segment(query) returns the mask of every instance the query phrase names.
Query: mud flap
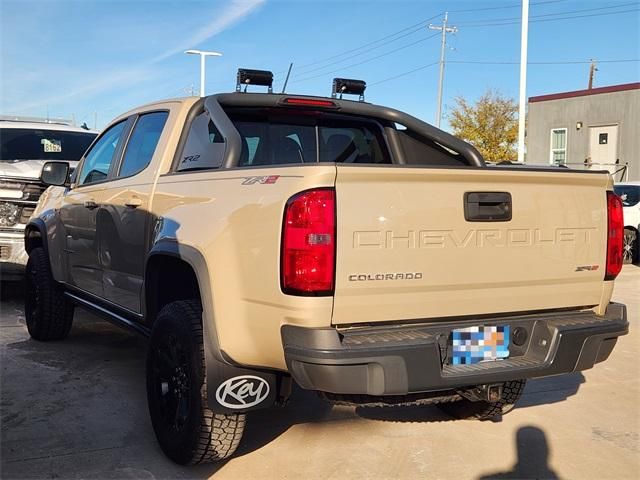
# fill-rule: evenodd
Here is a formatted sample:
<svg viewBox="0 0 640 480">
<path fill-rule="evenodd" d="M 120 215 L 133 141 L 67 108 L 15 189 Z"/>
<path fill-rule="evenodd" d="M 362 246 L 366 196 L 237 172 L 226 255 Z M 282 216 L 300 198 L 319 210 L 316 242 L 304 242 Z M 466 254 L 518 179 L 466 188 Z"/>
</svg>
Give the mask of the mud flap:
<svg viewBox="0 0 640 480">
<path fill-rule="evenodd" d="M 206 367 L 207 375 L 207 393 L 209 409 L 217 413 L 241 413 L 253 410 L 268 408 L 274 405 L 280 389 L 280 381 L 276 374 L 268 372 L 241 368 L 229 365 L 212 358 L 208 358 Z"/>
</svg>

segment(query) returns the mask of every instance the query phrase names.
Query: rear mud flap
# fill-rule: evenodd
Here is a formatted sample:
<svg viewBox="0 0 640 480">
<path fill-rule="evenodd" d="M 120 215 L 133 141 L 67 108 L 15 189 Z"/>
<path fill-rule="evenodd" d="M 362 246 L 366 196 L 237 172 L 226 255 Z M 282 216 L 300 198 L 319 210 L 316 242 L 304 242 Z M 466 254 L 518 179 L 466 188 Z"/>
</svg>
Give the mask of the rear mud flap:
<svg viewBox="0 0 640 480">
<path fill-rule="evenodd" d="M 206 368 L 207 374 L 207 393 L 209 408 L 216 413 L 239 413 L 271 407 L 277 399 L 281 384 L 277 375 L 273 373 L 236 367 L 226 364 L 214 359 L 208 359 Z"/>
</svg>

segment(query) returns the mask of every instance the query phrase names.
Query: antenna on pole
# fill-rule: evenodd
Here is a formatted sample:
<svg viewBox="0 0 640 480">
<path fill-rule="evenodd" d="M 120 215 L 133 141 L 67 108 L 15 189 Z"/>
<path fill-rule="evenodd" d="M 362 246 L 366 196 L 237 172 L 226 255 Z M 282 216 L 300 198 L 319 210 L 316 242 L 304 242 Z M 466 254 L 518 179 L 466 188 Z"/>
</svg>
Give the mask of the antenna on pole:
<svg viewBox="0 0 640 480">
<path fill-rule="evenodd" d="M 440 71 L 439 78 L 438 98 L 437 102 L 436 125 L 439 129 L 440 128 L 442 112 L 442 100 L 443 88 L 444 72 L 445 60 L 446 38 L 446 33 L 455 33 L 459 30 L 454 25 L 453 27 L 447 26 L 448 18 L 448 12 L 445 12 L 444 18 L 442 26 L 438 26 L 430 24 L 428 28 L 432 30 L 442 31 L 441 42 Z"/>
<path fill-rule="evenodd" d="M 597 71 L 598 71 L 597 66 L 596 68 L 597 63 L 594 59 L 590 59 L 591 63 L 590 64 L 589 78 L 588 85 L 588 90 L 591 90 L 593 87 L 593 82 L 596 70 Z"/>
<path fill-rule="evenodd" d="M 284 94 L 287 86 L 290 75 L 293 65 L 293 63 L 290 63 L 286 77 L 283 85 L 282 92 L 280 92 Z"/>
</svg>

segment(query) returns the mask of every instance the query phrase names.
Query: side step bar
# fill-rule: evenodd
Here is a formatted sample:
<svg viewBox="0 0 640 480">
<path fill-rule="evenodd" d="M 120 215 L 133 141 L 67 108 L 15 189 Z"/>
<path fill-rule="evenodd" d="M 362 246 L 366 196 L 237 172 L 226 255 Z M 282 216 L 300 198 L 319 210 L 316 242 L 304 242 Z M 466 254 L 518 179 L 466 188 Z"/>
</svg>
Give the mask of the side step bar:
<svg viewBox="0 0 640 480">
<path fill-rule="evenodd" d="M 149 328 L 122 315 L 120 315 L 98 304 L 67 291 L 63 293 L 75 303 L 93 312 L 117 326 L 131 330 L 146 337 L 150 337 L 150 330 Z"/>
</svg>

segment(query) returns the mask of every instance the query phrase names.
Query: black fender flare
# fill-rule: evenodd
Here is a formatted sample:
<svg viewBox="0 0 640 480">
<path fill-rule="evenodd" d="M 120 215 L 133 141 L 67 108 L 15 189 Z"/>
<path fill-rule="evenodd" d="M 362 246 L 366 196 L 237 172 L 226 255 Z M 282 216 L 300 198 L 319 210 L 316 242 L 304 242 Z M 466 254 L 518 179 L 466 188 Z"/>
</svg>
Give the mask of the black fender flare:
<svg viewBox="0 0 640 480">
<path fill-rule="evenodd" d="M 30 233 L 34 231 L 38 231 L 41 239 L 42 246 L 48 257 L 49 253 L 48 244 L 47 230 L 45 222 L 40 218 L 35 217 L 31 219 L 27 224 L 25 228 L 24 237 L 24 244 L 25 250 L 28 254 L 34 247 L 32 241 L 30 237 Z"/>
<path fill-rule="evenodd" d="M 145 286 L 147 282 L 147 265 L 152 258 L 161 255 L 177 258 L 190 265 L 196 277 L 200 293 L 203 310 L 202 317 L 208 404 L 213 411 L 223 413 L 240 413 L 257 409 L 267 408 L 273 405 L 276 400 L 280 386 L 279 377 L 273 372 L 236 366 L 233 362 L 220 348 L 213 310 L 213 292 L 210 282 L 209 271 L 204 257 L 200 251 L 191 246 L 180 244 L 174 240 L 164 240 L 160 239 L 153 247 L 147 256 L 145 268 Z M 237 402 L 239 389 L 246 388 L 256 391 L 260 388 L 264 388 L 265 384 L 269 387 L 265 390 L 269 393 L 257 403 L 248 402 L 244 405 Z M 233 401 L 224 401 L 228 398 Z"/>
</svg>

